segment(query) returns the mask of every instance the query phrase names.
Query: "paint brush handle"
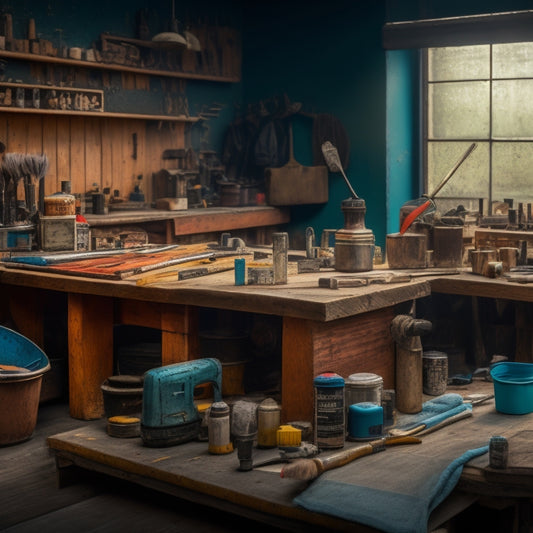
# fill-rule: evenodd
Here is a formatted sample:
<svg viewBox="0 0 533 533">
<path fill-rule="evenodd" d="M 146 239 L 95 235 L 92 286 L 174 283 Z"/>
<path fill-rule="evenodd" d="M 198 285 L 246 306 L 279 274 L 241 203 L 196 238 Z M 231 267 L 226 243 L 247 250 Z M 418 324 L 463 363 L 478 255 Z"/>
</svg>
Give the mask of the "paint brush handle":
<svg viewBox="0 0 533 533">
<path fill-rule="evenodd" d="M 342 451 L 324 458 L 314 458 L 313 461 L 317 464 L 318 475 L 324 472 L 347 464 L 358 458 L 374 453 L 376 453 L 384 450 L 386 446 L 395 445 L 420 443 L 422 441 L 416 437 L 404 436 L 397 437 L 387 437 L 370 442 L 361 446 Z"/>
</svg>

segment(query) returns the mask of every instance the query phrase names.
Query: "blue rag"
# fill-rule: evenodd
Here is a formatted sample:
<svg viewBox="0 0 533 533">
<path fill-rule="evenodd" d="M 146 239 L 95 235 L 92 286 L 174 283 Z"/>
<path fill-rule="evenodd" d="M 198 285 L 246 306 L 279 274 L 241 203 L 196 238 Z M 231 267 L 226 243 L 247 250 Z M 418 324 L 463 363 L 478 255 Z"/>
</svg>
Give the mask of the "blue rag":
<svg viewBox="0 0 533 533">
<path fill-rule="evenodd" d="M 422 409 L 419 413 L 413 414 L 400 414 L 395 425 L 395 429 L 408 430 L 419 426 L 423 424 L 428 428 L 436 424 L 449 417 L 468 409 L 472 410 L 472 404 L 465 404 L 462 396 L 455 393 L 448 393 L 425 402 L 422 405 Z"/>
<path fill-rule="evenodd" d="M 392 448 L 382 453 L 374 454 L 364 458 L 366 463 L 364 469 L 356 461 L 337 469 L 324 473 L 292 501 L 308 510 L 327 514 L 340 518 L 373 527 L 388 533 L 426 533 L 430 514 L 450 493 L 458 482 L 464 465 L 470 460 L 488 452 L 488 445 L 466 451 L 450 462 L 451 449 L 441 457 L 425 452 L 417 446 L 417 451 L 406 456 L 404 453 L 399 461 Z"/>
</svg>

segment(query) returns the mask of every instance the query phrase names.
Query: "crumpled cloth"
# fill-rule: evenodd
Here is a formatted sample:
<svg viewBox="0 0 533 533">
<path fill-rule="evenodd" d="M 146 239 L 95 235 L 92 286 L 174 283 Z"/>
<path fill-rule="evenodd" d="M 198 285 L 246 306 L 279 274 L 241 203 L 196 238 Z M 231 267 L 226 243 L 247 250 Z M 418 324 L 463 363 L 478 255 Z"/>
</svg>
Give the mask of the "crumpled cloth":
<svg viewBox="0 0 533 533">
<path fill-rule="evenodd" d="M 450 417 L 467 410 L 472 411 L 472 404 L 468 403 L 464 403 L 462 395 L 454 393 L 448 393 L 423 403 L 421 412 L 414 414 L 400 414 L 396 422 L 394 429 L 398 429 L 407 431 L 422 425 L 426 428 L 432 427 Z"/>
<path fill-rule="evenodd" d="M 426 533 L 430 514 L 451 492 L 456 485 L 461 475 L 463 467 L 469 460 L 488 452 L 488 445 L 470 449 L 466 448 L 469 443 L 460 443 L 448 447 L 444 450 L 436 450 L 430 446 L 426 448 L 421 444 L 408 446 L 413 453 L 397 455 L 397 447 L 387 448 L 384 452 L 373 454 L 323 474 L 293 500 L 294 503 L 314 512 L 324 513 L 340 518 L 373 527 L 388 533 Z M 366 461 L 363 469 L 361 461 Z"/>
</svg>

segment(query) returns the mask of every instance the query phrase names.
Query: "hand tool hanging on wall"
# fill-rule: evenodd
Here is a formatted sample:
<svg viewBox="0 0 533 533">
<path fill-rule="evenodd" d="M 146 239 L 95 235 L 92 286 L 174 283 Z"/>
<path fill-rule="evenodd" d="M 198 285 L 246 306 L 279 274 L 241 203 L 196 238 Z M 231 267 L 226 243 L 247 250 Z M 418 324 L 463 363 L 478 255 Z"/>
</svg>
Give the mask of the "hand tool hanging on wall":
<svg viewBox="0 0 533 533">
<path fill-rule="evenodd" d="M 418 199 L 404 204 L 404 207 L 417 206 L 406 216 L 401 225 L 400 234 L 404 234 L 414 221 L 415 219 L 419 217 L 431 207 L 435 209 L 433 200 L 436 195 L 452 177 L 458 169 L 474 150 L 477 146 L 477 143 L 472 143 L 466 151 L 456 163 L 453 167 L 437 186 L 430 195 L 424 195 Z"/>
<path fill-rule="evenodd" d="M 289 121 L 289 161 L 283 166 L 276 168 L 266 168 L 264 172 L 268 199 L 268 203 L 275 206 L 326 203 L 328 199 L 328 175 L 326 166 L 303 166 L 294 158 L 294 146 L 292 125 Z"/>
</svg>

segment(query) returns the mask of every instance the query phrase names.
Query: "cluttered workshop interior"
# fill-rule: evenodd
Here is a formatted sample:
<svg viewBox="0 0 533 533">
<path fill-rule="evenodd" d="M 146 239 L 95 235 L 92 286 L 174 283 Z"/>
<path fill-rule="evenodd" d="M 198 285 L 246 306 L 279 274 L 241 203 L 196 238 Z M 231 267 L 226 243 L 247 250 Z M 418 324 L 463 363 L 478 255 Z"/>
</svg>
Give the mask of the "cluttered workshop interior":
<svg viewBox="0 0 533 533">
<path fill-rule="evenodd" d="M 433 532 L 533 532 L 533 178 L 533 14 L 524 3 L 470 0 L 460 3 L 335 0 L 331 3 L 210 1 L 92 2 L 49 0 L 0 5 L 0 453 L 4 458 L 0 529 L 16 532 L 81 527 L 83 531 L 230 531 L 216 513 L 242 521 L 238 526 L 290 531 Z M 110 484 L 91 485 L 91 474 L 129 487 L 114 504 L 113 521 L 102 511 Z M 139 503 L 141 489 L 169 499 L 170 507 Z M 186 529 L 183 501 L 200 509 Z"/>
</svg>

